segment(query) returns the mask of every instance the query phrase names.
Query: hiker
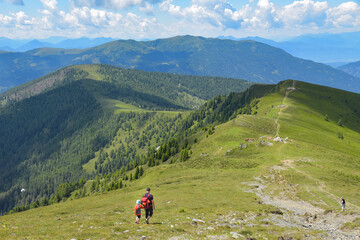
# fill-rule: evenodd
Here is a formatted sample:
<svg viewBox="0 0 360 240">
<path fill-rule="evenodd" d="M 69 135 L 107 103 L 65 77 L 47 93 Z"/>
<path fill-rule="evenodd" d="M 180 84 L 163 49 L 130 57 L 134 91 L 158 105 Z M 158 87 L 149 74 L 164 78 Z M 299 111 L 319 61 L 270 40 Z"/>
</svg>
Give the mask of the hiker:
<svg viewBox="0 0 360 240">
<path fill-rule="evenodd" d="M 342 202 L 342 211 L 345 211 L 345 200 L 342 196 L 341 198 Z"/>
<path fill-rule="evenodd" d="M 153 214 L 153 210 L 155 210 L 155 204 L 153 199 L 153 195 L 150 194 L 150 188 L 147 188 L 146 190 L 147 192 L 143 195 L 142 200 L 142 204 L 144 209 L 145 207 L 146 219 L 145 218 L 146 222 L 148 225 L 149 223 L 150 216 L 151 218 Z"/>
<path fill-rule="evenodd" d="M 139 224 L 139 223 L 141 216 L 141 208 L 143 208 L 142 204 L 141 206 L 141 201 L 139 200 L 137 200 L 136 203 L 134 210 L 135 216 L 136 214 L 136 219 L 135 223 L 138 224 Z"/>
</svg>

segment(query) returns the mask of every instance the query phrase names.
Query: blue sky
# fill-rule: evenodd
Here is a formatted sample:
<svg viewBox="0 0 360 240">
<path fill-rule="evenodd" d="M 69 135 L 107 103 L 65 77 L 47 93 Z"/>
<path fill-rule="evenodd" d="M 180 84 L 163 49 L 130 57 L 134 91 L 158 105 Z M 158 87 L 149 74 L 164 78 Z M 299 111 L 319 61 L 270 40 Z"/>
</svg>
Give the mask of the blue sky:
<svg viewBox="0 0 360 240">
<path fill-rule="evenodd" d="M 335 33 L 355 31 L 360 31 L 360 4 L 359 0 L 353 1 L 325 0 L 321 1 L 309 0 L 192 0 L 176 0 L 0 0 L 0 37 L 15 38 L 35 38 L 40 39 L 55 36 L 63 36 L 72 38 L 83 37 L 109 37 L 127 39 L 150 39 L 168 37 L 188 34 L 209 37 L 226 36 L 230 35 L 236 37 L 259 36 L 278 40 L 309 33 Z"/>
</svg>

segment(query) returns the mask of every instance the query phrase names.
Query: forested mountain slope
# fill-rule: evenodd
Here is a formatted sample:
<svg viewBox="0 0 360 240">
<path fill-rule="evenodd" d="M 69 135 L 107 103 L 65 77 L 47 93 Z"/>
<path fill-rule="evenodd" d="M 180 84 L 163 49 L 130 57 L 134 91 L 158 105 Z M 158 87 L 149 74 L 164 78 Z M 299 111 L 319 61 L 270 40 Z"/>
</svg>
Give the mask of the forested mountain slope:
<svg viewBox="0 0 360 240">
<path fill-rule="evenodd" d="M 0 87 L 12 87 L 44 75 L 63 67 L 76 64 L 83 64 L 102 63 L 127 68 L 142 69 L 140 70 L 208 76 L 218 76 L 244 79 L 255 82 L 264 83 L 276 83 L 285 79 L 295 79 L 357 92 L 360 91 L 359 79 L 323 64 L 294 57 L 282 50 L 265 44 L 253 41 L 237 41 L 187 36 L 176 37 L 151 41 L 118 40 L 88 49 L 78 50 L 44 48 L 36 49 L 23 53 L 4 52 L 0 53 L 0 70 L 2 74 L 0 81 Z"/>
<path fill-rule="evenodd" d="M 183 117 L 177 128 L 184 134 L 177 142 L 179 150 L 177 154 L 170 153 L 168 159 L 160 157 L 168 150 L 172 152 L 177 145 L 170 141 L 138 164 L 145 171 L 139 179 L 125 180 L 127 176 L 136 176 L 136 169 L 118 173 L 126 186 L 114 191 L 103 190 L 106 194 L 93 194 L 96 187 L 102 189 L 116 179 L 114 175 L 104 175 L 89 181 L 72 193 L 70 198 L 76 198 L 80 192 L 84 198 L 0 217 L 1 226 L 0 238 L 46 238 L 52 236 L 63 238 L 153 238 L 159 239 L 200 238 L 227 239 L 236 238 L 277 239 L 355 239 L 359 236 L 360 218 L 359 186 L 360 150 L 359 107 L 360 95 L 335 89 L 290 80 L 274 85 L 254 85 L 246 91 L 212 99 L 198 109 Z M 142 196 L 146 187 L 150 187 L 156 203 L 156 208 L 148 226 L 142 218 L 141 225 L 134 224 L 133 206 L 136 200 Z M 346 211 L 342 212 L 339 202 L 342 195 L 346 200 Z M 151 164 L 154 159 L 157 164 Z"/>
<path fill-rule="evenodd" d="M 137 94 L 157 96 L 156 101 L 168 101 L 183 108 L 194 108 L 198 107 L 200 103 L 217 95 L 224 95 L 229 93 L 242 91 L 249 87 L 252 83 L 244 80 L 218 77 L 206 77 L 186 75 L 159 73 L 161 72 L 148 72 L 136 70 L 126 69 L 105 65 L 92 64 L 90 65 L 77 65 L 64 68 L 56 71 L 50 74 L 12 89 L 0 95 L 3 101 L 15 101 L 23 99 L 63 85 L 74 81 L 86 79 L 94 80 L 102 86 L 97 89 L 101 94 L 114 98 L 117 95 L 121 96 L 123 101 L 126 98 L 135 100 Z M 147 99 L 148 103 L 151 100 Z"/>
<path fill-rule="evenodd" d="M 130 70 L 104 65 L 80 65 L 62 69 L 42 78 L 27 83 L 1 95 L 0 120 L 0 183 L 0 212 L 8 211 L 18 204 L 49 198 L 61 183 L 78 181 L 82 178 L 92 178 L 99 174 L 111 173 L 131 163 L 136 166 L 149 149 L 169 140 L 176 135 L 182 120 L 181 112 L 186 115 L 189 109 L 197 108 L 207 100 L 219 94 L 223 95 L 235 90 L 240 91 L 244 90 L 252 84 L 243 80 L 214 77 L 201 77 L 159 73 L 152 73 L 136 70 Z M 28 190 L 25 194 L 19 194 L 22 187 Z M 107 151 L 102 151 L 107 146 Z"/>
</svg>

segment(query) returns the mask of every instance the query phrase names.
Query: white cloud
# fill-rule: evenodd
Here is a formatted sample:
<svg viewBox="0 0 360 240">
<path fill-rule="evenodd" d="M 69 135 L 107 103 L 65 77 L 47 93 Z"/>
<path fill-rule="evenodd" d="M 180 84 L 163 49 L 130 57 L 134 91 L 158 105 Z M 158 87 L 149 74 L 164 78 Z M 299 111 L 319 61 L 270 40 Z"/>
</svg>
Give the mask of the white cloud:
<svg viewBox="0 0 360 240">
<path fill-rule="evenodd" d="M 356 31 L 360 30 L 360 5 L 350 1 L 331 8 L 326 0 L 298 0 L 286 5 L 278 5 L 270 0 L 249 0 L 236 8 L 232 4 L 236 0 L 191 0 L 187 6 L 177 4 L 178 1 L 168 0 L 71 0 L 70 7 L 66 9 L 55 0 L 40 0 L 44 7 L 38 10 L 39 14 L 37 17 L 29 18 L 26 12 L 0 14 L 0 31 L 8 35 L 21 33 L 28 36 L 30 34 L 38 35 L 42 33 L 48 35 L 55 34 L 71 35 L 76 34 L 90 36 L 115 36 L 125 38 L 156 38 L 187 34 L 209 36 L 227 35 L 231 34 L 235 36 L 243 35 L 290 34 L 294 35 L 299 34 L 332 31 L 338 32 L 345 29 Z M 18 4 L 23 1 L 15 0 L 0 0 Z"/>
<path fill-rule="evenodd" d="M 14 13 L 10 13 L 10 15 L 4 15 L 0 14 L 0 26 L 8 27 L 9 28 L 13 27 L 14 28 L 26 28 L 26 27 L 35 23 L 35 18 L 29 18 L 26 14 L 25 12 L 21 11 L 20 12 Z"/>
<path fill-rule="evenodd" d="M 145 2 L 143 6 L 139 7 L 139 10 L 142 12 L 146 13 L 148 15 L 153 15 L 154 13 L 154 6 L 150 4 L 147 2 Z"/>
<path fill-rule="evenodd" d="M 330 9 L 327 12 L 328 17 L 327 20 L 328 23 L 338 27 L 360 26 L 360 7 L 357 3 L 353 2 L 347 2 L 342 4 L 337 7 Z"/>
<path fill-rule="evenodd" d="M 52 11 L 57 9 L 57 1 L 55 0 L 40 0 L 45 8 L 51 10 L 52 10 Z"/>
<path fill-rule="evenodd" d="M 309 24 L 313 24 L 321 26 L 326 22 L 326 16 L 327 18 L 326 12 L 329 8 L 328 2 L 316 2 L 309 0 L 304 1 L 296 1 L 279 9 L 276 14 L 276 18 L 286 26 L 290 27 L 293 26 L 300 26 Z"/>
<path fill-rule="evenodd" d="M 165 0 L 160 5 L 160 9 L 167 12 L 171 15 L 193 24 L 194 23 L 200 24 L 207 23 L 220 28 L 224 31 L 228 29 L 238 29 L 263 32 L 276 30 L 287 31 L 295 31 L 301 29 L 304 31 L 312 31 L 316 29 L 323 30 L 343 26 L 355 26 L 360 27 L 360 14 L 359 5 L 354 2 L 347 2 L 331 9 L 327 1 L 299 0 L 283 6 L 277 5 L 269 0 L 253 0 L 238 9 L 234 9 L 231 3 L 224 0 L 192 0 L 191 5 L 182 8 L 173 4 L 173 0 Z"/>
</svg>

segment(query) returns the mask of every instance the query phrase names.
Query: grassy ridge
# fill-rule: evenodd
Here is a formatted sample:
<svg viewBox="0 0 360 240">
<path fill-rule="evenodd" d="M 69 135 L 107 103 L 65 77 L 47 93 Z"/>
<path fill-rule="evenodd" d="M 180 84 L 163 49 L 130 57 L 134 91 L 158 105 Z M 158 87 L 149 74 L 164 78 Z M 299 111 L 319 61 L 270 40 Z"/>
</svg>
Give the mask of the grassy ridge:
<svg viewBox="0 0 360 240">
<path fill-rule="evenodd" d="M 27 237 L 45 239 L 51 235 L 58 239 L 69 238 L 83 239 L 92 238 L 140 238 L 144 236 L 151 239 L 185 238 L 202 239 L 206 237 L 229 238 L 236 232 L 241 238 L 274 239 L 281 237 L 306 238 L 329 238 L 329 233 L 311 227 L 307 228 L 296 225 L 284 225 L 275 220 L 286 216 L 288 210 L 270 204 L 262 204 L 263 199 L 251 192 L 257 187 L 248 184 L 254 180 L 259 188 L 259 179 L 267 183 L 263 193 L 277 200 L 288 199 L 305 208 L 307 203 L 326 212 L 334 212 L 335 216 L 330 218 L 345 219 L 344 229 L 349 230 L 357 229 L 358 224 L 345 221 L 350 215 L 358 216 L 360 205 L 359 199 L 360 157 L 360 134 L 347 120 L 341 128 L 332 118 L 332 113 L 326 109 L 342 109 L 345 116 L 353 116 L 351 111 L 341 107 L 343 103 L 339 102 L 331 108 L 323 107 L 320 113 L 309 102 L 315 101 L 322 94 L 330 89 L 319 88 L 314 90 L 313 86 L 299 82 L 285 81 L 271 93 L 260 99 L 256 115 L 241 115 L 223 124 L 216 126 L 213 134 L 201 131 L 189 137 L 189 142 L 197 141 L 191 148 L 191 155 L 188 161 L 162 165 L 146 169 L 145 174 L 141 179 L 131 182 L 127 188 L 110 192 L 104 194 L 58 204 L 0 218 L 0 237 L 14 239 Z M 141 225 L 134 224 L 133 207 L 136 199 L 140 198 L 147 186 L 151 186 L 156 202 L 156 209 L 150 225 L 145 225 L 142 217 Z M 286 144 L 272 142 L 272 146 L 262 145 L 263 136 L 273 136 L 277 133 L 282 137 L 289 137 L 292 141 Z M 351 100 L 358 100 L 360 95 L 348 95 L 344 91 L 333 90 L 332 97 L 337 95 L 340 100 L 342 95 Z M 339 197 L 344 196 L 348 203 L 349 214 L 340 212 Z M 327 215 L 318 212 L 317 219 L 325 219 Z M 254 138 L 254 142 L 245 142 L 244 138 Z M 329 121 L 324 120 L 324 113 L 331 117 Z M 344 139 L 338 138 L 338 131 L 342 132 Z M 202 219 L 205 223 L 199 222 L 195 219 Z M 294 85 L 295 90 L 287 90 Z M 357 111 L 358 106 L 351 106 Z"/>
<path fill-rule="evenodd" d="M 163 73 L 157 72 L 148 72 L 130 69 L 124 69 L 107 65 L 91 64 L 89 65 L 77 65 L 64 68 L 10 90 L 6 93 L 0 94 L 0 98 L 3 103 L 7 101 L 16 101 L 36 95 L 74 81 L 83 80 L 93 80 L 93 85 L 88 82 L 88 86 L 92 91 L 110 98 L 123 97 L 132 98 L 137 97 L 136 101 L 131 101 L 145 106 L 150 101 L 164 102 L 166 101 L 178 107 L 195 109 L 208 100 L 217 95 L 225 95 L 234 91 L 239 92 L 243 91 L 253 84 L 244 80 L 218 77 L 206 77 Z M 140 94 L 144 98 L 139 98 Z"/>
</svg>

